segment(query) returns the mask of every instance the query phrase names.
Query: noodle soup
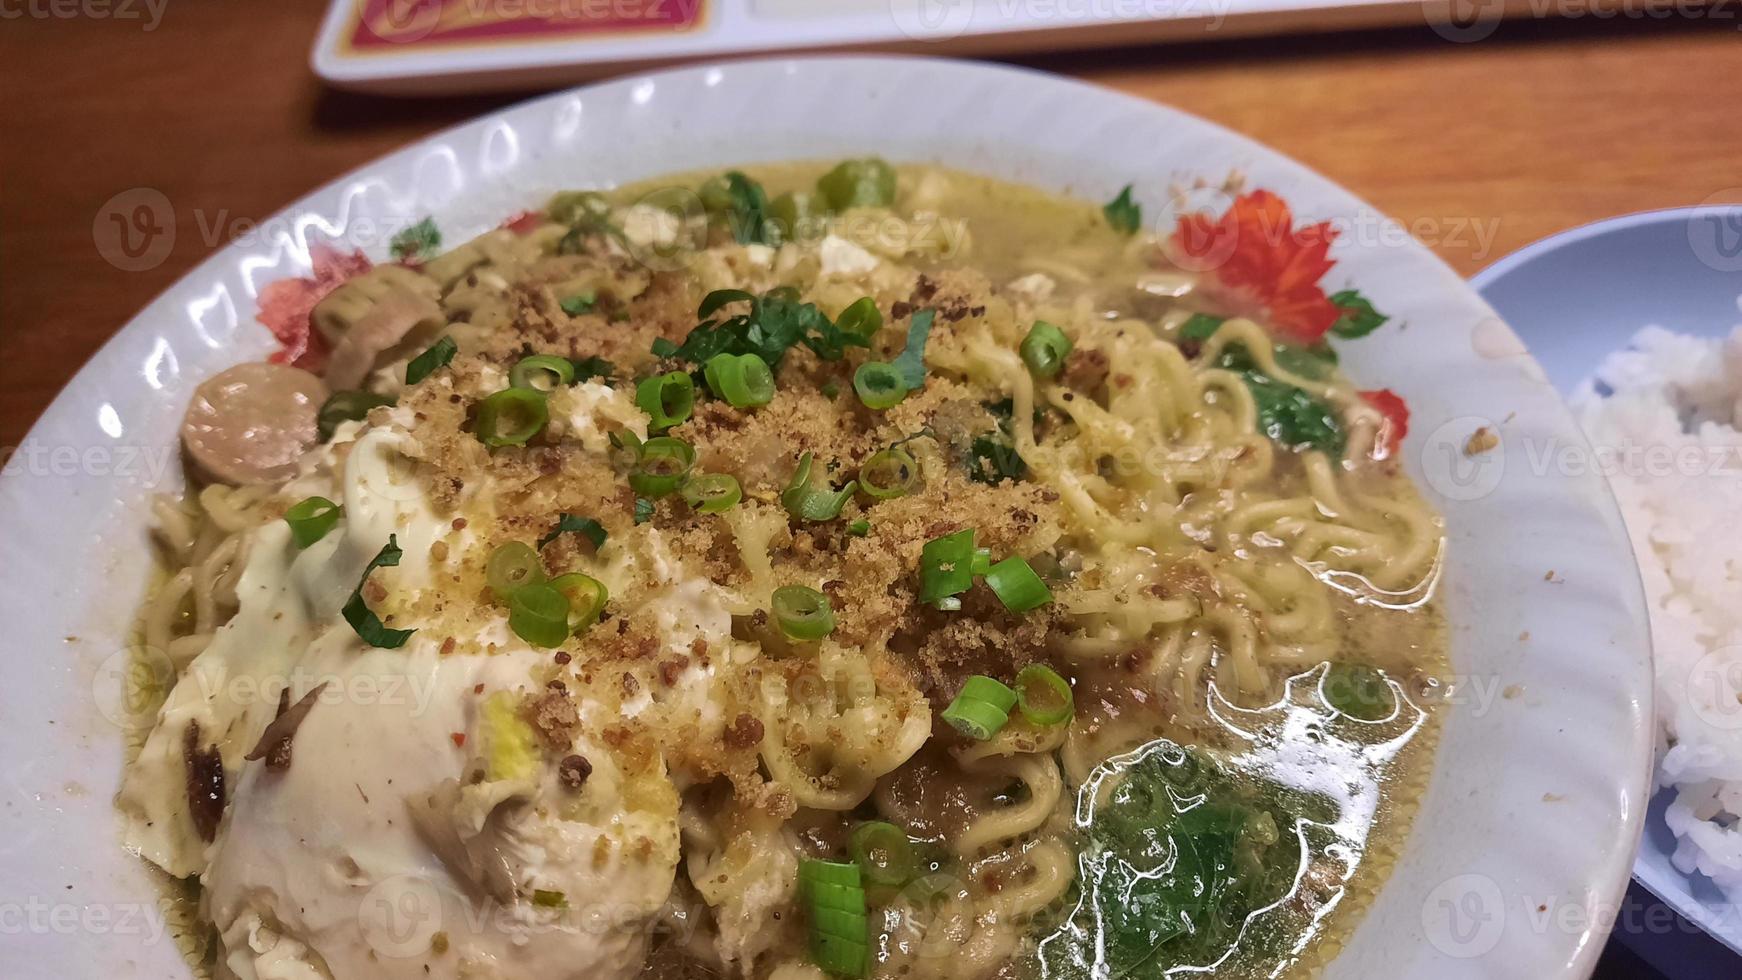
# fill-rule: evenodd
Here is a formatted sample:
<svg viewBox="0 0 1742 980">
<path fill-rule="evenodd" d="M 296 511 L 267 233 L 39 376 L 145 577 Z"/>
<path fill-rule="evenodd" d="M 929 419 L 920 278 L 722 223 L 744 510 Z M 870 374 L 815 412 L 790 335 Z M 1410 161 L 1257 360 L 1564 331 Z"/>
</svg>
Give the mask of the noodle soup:
<svg viewBox="0 0 1742 980">
<path fill-rule="evenodd" d="M 1272 193 L 1230 187 L 1225 211 L 1190 215 L 1152 234 L 1128 194 L 1100 206 L 956 172 L 860 160 L 667 178 L 608 194 L 572 192 L 449 250 L 429 221 L 396 239 L 394 263 L 328 252 L 312 277 L 268 288 L 260 317 L 286 345 L 273 364 L 240 366 L 202 386 L 183 431 L 197 492 L 160 505 L 158 537 L 172 568 L 141 619 L 165 701 L 119 796 L 131 846 L 185 885 L 182 927 L 199 968 L 217 977 L 1075 977 L 1307 975 L 1330 958 L 1395 859 L 1429 768 L 1445 644 L 1434 600 L 1443 532 L 1394 459 L 1409 416 L 1399 394 L 1344 377 L 1335 350 L 1386 324 L 1358 290 L 1324 291 L 1331 230 L 1298 224 Z"/>
</svg>

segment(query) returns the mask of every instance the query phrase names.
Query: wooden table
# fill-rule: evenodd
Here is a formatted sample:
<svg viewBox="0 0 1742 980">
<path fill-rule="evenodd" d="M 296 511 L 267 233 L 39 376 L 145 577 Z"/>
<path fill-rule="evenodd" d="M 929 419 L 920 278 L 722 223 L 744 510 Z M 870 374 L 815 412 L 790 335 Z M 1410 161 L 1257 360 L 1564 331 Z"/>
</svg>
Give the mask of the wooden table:
<svg viewBox="0 0 1742 980">
<path fill-rule="evenodd" d="M 1173 104 L 1245 132 L 1320 170 L 1421 233 L 1456 269 L 1467 274 L 1537 237 L 1622 212 L 1694 203 L 1742 184 L 1742 24 L 1732 7 L 1725 18 L 1504 23 L 1492 38 L 1476 44 L 1451 44 L 1424 27 L 1372 33 L 1210 43 L 1028 59 L 1030 63 Z M 73 371 L 143 304 L 241 229 L 345 170 L 444 126 L 509 103 L 519 95 L 401 101 L 325 91 L 305 65 L 322 4 L 314 0 L 269 3 L 177 0 L 150 32 L 138 21 L 21 18 L 0 24 L 0 71 L 9 79 L 0 140 L 0 328 L 7 342 L 0 363 L 0 446 L 13 446 Z M 174 208 L 177 236 L 167 260 L 143 271 L 123 271 L 107 261 L 94 242 L 93 222 L 114 194 L 139 187 L 160 189 Z"/>
<path fill-rule="evenodd" d="M 1504 24 L 1492 38 L 1476 44 L 1450 44 L 1427 29 L 1199 44 L 1028 59 L 1030 63 L 1173 104 L 1245 132 L 1322 171 L 1417 231 L 1466 275 L 1539 236 L 1623 212 L 1742 197 L 1742 24 L 1732 6 L 1705 17 Z M 514 101 L 519 95 L 400 102 L 324 91 L 304 67 L 322 3 L 176 0 L 151 32 L 138 22 L 17 18 L 0 24 L 0 68 L 8 81 L 0 148 L 0 447 L 12 447 L 74 370 L 144 303 L 251 221 L 261 220 L 319 183 L 426 133 Z M 178 233 L 168 258 L 152 268 L 126 272 L 107 261 L 94 240 L 93 223 L 114 194 L 139 187 L 158 189 L 173 205 Z"/>
</svg>

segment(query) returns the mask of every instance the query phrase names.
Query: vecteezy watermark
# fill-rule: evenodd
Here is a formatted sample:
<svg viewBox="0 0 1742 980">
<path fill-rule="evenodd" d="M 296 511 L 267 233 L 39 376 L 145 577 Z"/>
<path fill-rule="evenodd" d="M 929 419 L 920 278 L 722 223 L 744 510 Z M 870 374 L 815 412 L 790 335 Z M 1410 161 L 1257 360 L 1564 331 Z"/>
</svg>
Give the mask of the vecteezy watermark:
<svg viewBox="0 0 1742 980">
<path fill-rule="evenodd" d="M 1217 222 L 1208 232 L 1181 222 L 1184 216 L 1198 214 L 1212 217 L 1225 213 L 1234 196 L 1224 187 L 1198 187 L 1178 192 L 1156 212 L 1150 228 L 1164 241 L 1178 238 L 1183 247 L 1173 260 L 1191 272 L 1213 272 L 1237 255 L 1260 245 L 1274 248 L 1287 244 L 1306 245 L 1328 240 L 1341 248 L 1384 249 L 1419 243 L 1443 253 L 1457 253 L 1479 261 L 1491 255 L 1501 230 L 1502 218 L 1473 215 L 1421 215 L 1402 221 L 1365 206 L 1351 213 L 1334 215 L 1317 222 L 1290 214 L 1254 213 L 1231 229 Z"/>
<path fill-rule="evenodd" d="M 1728 188 L 1709 195 L 1700 202 L 1701 211 L 1689 217 L 1687 224 L 1688 242 L 1699 262 L 1716 271 L 1728 273 L 1742 272 L 1742 188 Z"/>
<path fill-rule="evenodd" d="M 1482 956 L 1493 950 L 1503 937 L 1506 927 L 1504 895 L 1495 880 L 1480 874 L 1465 874 L 1446 880 L 1430 891 L 1422 905 L 1421 921 L 1425 937 L 1436 950 L 1452 958 L 1467 959 Z"/>
<path fill-rule="evenodd" d="M 1218 31 L 1234 6 L 1233 0 L 980 0 L 888 0 L 890 15 L 898 30 L 906 37 L 917 41 L 939 42 L 958 38 L 978 27 L 999 28 L 1016 25 L 1058 27 L 1123 21 L 1200 20 L 1206 33 Z M 758 0 L 757 7 L 779 6 L 784 9 L 795 6 L 794 0 Z"/>
<path fill-rule="evenodd" d="M 1429 432 L 1420 443 L 1418 460 L 1424 481 L 1429 488 L 1448 500 L 1466 502 L 1486 497 L 1498 487 L 1506 469 L 1506 452 L 1499 428 L 1493 421 L 1480 417 L 1466 416 L 1449 420 Z"/>
<path fill-rule="evenodd" d="M 621 899 L 597 900 L 591 896 L 537 888 L 526 900 L 511 902 L 468 896 L 419 874 L 402 874 L 382 879 L 364 895 L 357 909 L 358 927 L 373 955 L 388 959 L 404 959 L 444 952 L 466 937 L 500 933 L 505 942 L 524 942 L 526 937 L 551 934 L 634 937 L 638 942 L 662 933 L 687 943 L 699 923 L 708 918 L 700 905 L 676 915 L 661 915 L 659 907 Z"/>
<path fill-rule="evenodd" d="M 98 210 L 92 225 L 93 240 L 100 255 L 119 270 L 135 272 L 155 268 L 168 258 L 176 238 L 176 223 L 173 209 L 167 196 L 154 188 L 133 188 L 114 195 Z"/>
<path fill-rule="evenodd" d="M 102 935 L 138 937 L 142 945 L 153 945 L 163 940 L 168 927 L 155 903 L 76 903 L 63 900 L 51 901 L 32 896 L 21 900 L 0 901 L 0 936 L 89 936 Z"/>
<path fill-rule="evenodd" d="M 1690 668 L 1684 680 L 1685 701 L 1696 719 L 1716 732 L 1734 732 L 1742 729 L 1742 646 L 1727 646 L 1709 651 Z"/>
<path fill-rule="evenodd" d="M 34 19 L 45 20 L 64 20 L 83 19 L 140 22 L 142 32 L 153 32 L 161 22 L 168 0 L 0 0 L 0 20 Z"/>
<path fill-rule="evenodd" d="M 449 34 L 518 21 L 536 21 L 551 24 L 631 25 L 685 25 L 697 22 L 702 0 L 356 0 L 359 18 L 369 33 L 384 41 L 399 44 L 421 42 L 439 33 Z"/>
<path fill-rule="evenodd" d="M 88 477 L 122 481 L 146 488 L 163 487 L 177 459 L 172 446 L 103 445 L 91 446 L 52 445 L 28 438 L 23 444 L 15 447 L 0 447 L 0 468 L 6 475 L 61 479 Z"/>
<path fill-rule="evenodd" d="M 407 717 L 418 717 L 427 712 L 436 692 L 437 680 L 433 675 L 410 672 L 354 670 L 341 674 L 293 668 L 285 672 L 231 672 L 227 662 L 218 662 L 199 669 L 189 669 L 179 683 L 192 686 L 194 701 L 235 710 L 278 705 L 285 694 L 292 703 L 318 688 L 314 705 L 351 705 L 360 707 L 402 709 Z M 102 661 L 91 678 L 91 693 L 98 710 L 108 721 L 126 730 L 139 731 L 155 726 L 159 706 L 176 681 L 177 668 L 167 653 L 155 647 L 141 646 L 119 650 Z"/>
<path fill-rule="evenodd" d="M 1475 43 L 1493 36 L 1509 15 L 1538 20 L 1556 17 L 1568 19 L 1592 19 L 1737 21 L 1742 0 L 1428 0 L 1422 7 L 1425 18 L 1436 34 L 1454 43 Z"/>
</svg>

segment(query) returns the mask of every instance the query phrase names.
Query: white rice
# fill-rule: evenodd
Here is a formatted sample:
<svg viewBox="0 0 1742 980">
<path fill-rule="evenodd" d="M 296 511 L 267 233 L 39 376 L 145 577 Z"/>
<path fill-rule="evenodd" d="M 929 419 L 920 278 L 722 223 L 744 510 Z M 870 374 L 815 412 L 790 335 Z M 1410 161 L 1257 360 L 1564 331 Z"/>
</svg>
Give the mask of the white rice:
<svg viewBox="0 0 1742 980">
<path fill-rule="evenodd" d="M 1665 819 L 1679 841 L 1672 860 L 1682 872 L 1707 874 L 1735 902 L 1742 902 L 1742 637 L 1742 353 L 1742 325 L 1725 340 L 1688 337 L 1654 326 L 1637 333 L 1629 349 L 1612 354 L 1571 400 L 1624 513 L 1649 605 L 1656 660 L 1659 731 L 1658 783 L 1674 793 Z"/>
</svg>

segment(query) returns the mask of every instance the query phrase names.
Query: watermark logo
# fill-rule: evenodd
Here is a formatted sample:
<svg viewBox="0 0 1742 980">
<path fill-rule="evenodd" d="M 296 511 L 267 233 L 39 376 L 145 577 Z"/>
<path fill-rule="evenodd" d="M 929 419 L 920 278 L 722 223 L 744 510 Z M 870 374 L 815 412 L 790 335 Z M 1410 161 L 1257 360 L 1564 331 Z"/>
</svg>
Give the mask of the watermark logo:
<svg viewBox="0 0 1742 980">
<path fill-rule="evenodd" d="M 1493 950 L 1503 936 L 1505 928 L 1504 897 L 1498 885 L 1490 878 L 1477 874 L 1464 874 L 1443 882 L 1430 892 L 1423 903 L 1421 920 L 1425 935 L 1432 946 L 1441 953 L 1457 959 L 1468 959 L 1482 956 Z"/>
<path fill-rule="evenodd" d="M 1473 43 L 1485 40 L 1495 33 L 1506 12 L 1506 0 L 1430 0 L 1422 7 L 1433 31 L 1446 40 L 1456 43 Z"/>
<path fill-rule="evenodd" d="M 890 0 L 890 12 L 895 24 L 902 34 L 914 40 L 936 42 L 951 40 L 960 37 L 968 31 L 974 18 L 975 0 Z"/>
<path fill-rule="evenodd" d="M 429 37 L 441 25 L 444 15 L 445 0 L 387 0 L 377 3 L 367 0 L 357 0 L 360 18 L 374 35 L 390 43 L 416 43 Z"/>
<path fill-rule="evenodd" d="M 114 267 L 129 272 L 145 271 L 157 267 L 169 256 L 177 236 L 174 212 L 167 196 L 154 188 L 133 188 L 114 195 L 99 210 L 93 221 L 92 236 L 99 254 Z"/>
<path fill-rule="evenodd" d="M 176 673 L 173 663 L 165 652 L 155 647 L 139 646 L 116 651 L 103 661 L 92 676 L 91 687 L 93 702 L 102 716 L 120 729 L 131 732 L 148 730 L 155 724 L 159 705 L 174 682 Z"/>
<path fill-rule="evenodd" d="M 442 928 L 443 908 L 441 895 L 434 883 L 419 875 L 396 875 L 380 881 L 365 895 L 358 908 L 358 922 L 365 941 L 376 954 L 390 959 L 403 959 L 425 955 L 430 952 L 436 935 Z"/>
<path fill-rule="evenodd" d="M 1728 646 L 1711 651 L 1697 661 L 1689 671 L 1685 680 L 1687 701 L 1695 717 L 1715 731 L 1730 732 L 1742 730 L 1742 647 Z"/>
<path fill-rule="evenodd" d="M 81 19 L 143 22 L 142 32 L 153 32 L 161 23 L 168 0 L 0 0 L 0 20 L 34 19 L 39 20 L 66 20 Z"/>
<path fill-rule="evenodd" d="M 1714 193 L 1699 203 L 1701 207 L 1711 209 L 1689 217 L 1687 225 L 1687 233 L 1690 246 L 1697 259 L 1707 267 L 1719 272 L 1731 273 L 1742 272 L 1742 188 L 1731 188 Z"/>
<path fill-rule="evenodd" d="M 1448 421 L 1435 428 L 1421 442 L 1419 463 L 1424 480 L 1442 498 L 1459 502 L 1468 502 L 1486 497 L 1498 487 L 1506 469 L 1504 443 L 1498 427 L 1491 420 L 1473 416 L 1463 416 Z"/>
</svg>

